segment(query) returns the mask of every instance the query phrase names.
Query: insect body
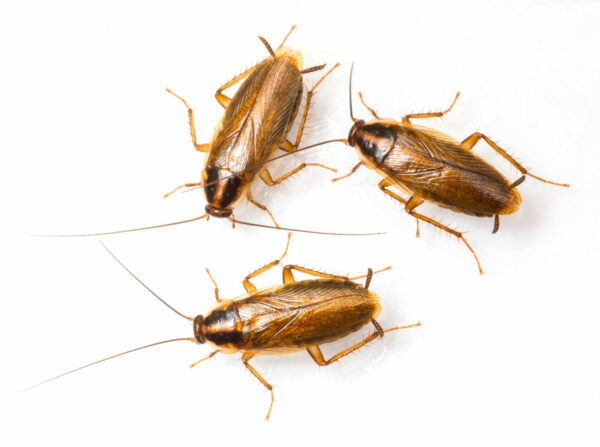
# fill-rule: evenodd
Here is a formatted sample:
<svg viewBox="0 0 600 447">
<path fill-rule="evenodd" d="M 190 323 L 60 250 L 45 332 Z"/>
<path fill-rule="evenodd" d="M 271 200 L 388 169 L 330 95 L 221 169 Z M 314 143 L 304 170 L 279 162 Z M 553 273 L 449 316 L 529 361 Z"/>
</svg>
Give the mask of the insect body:
<svg viewBox="0 0 600 447">
<path fill-rule="evenodd" d="M 280 263 L 287 252 L 288 246 L 281 257 L 247 275 L 243 281 L 246 294 L 234 299 L 221 299 L 215 282 L 215 295 L 217 302 L 207 313 L 191 318 L 177 311 L 153 292 L 115 257 L 120 264 L 158 299 L 179 315 L 193 322 L 194 337 L 173 339 L 151 344 L 100 360 L 44 381 L 36 386 L 109 359 L 145 348 L 173 341 L 187 340 L 211 346 L 213 351 L 191 367 L 219 353 L 232 354 L 241 353 L 244 366 L 270 391 L 271 399 L 266 419 L 270 416 L 274 398 L 272 387 L 249 362 L 256 355 L 288 353 L 305 349 L 319 366 L 329 365 L 388 332 L 421 325 L 420 323 L 383 330 L 375 319 L 381 310 L 379 295 L 369 290 L 372 275 L 388 268 L 373 272 L 370 268 L 367 275 L 351 278 L 321 272 L 294 265 L 288 265 L 283 268 L 283 284 L 257 289 L 250 280 Z M 320 349 L 320 345 L 342 338 L 358 330 L 368 323 L 372 323 L 376 330 L 363 340 L 345 349 L 326 360 Z M 296 281 L 293 275 L 294 270 L 319 277 L 319 279 Z M 363 286 L 353 281 L 366 277 L 366 282 Z"/>
<path fill-rule="evenodd" d="M 359 92 L 363 104 L 376 119 L 367 122 L 354 119 L 351 106 L 351 114 L 354 124 L 349 133 L 347 143 L 355 148 L 360 161 L 348 175 L 333 180 L 335 181 L 350 175 L 363 165 L 378 172 L 383 178 L 378 187 L 385 193 L 404 204 L 406 212 L 417 219 L 417 237 L 419 220 L 429 223 L 455 236 L 464 242 L 476 259 L 479 271 L 483 273 L 477 256 L 461 233 L 415 211 L 420 204 L 427 201 L 457 212 L 480 217 L 494 217 L 493 234 L 499 229 L 499 216 L 516 212 L 521 204 L 521 197 L 516 187 L 524 181 L 526 175 L 547 183 L 568 187 L 569 185 L 547 181 L 530 173 L 505 151 L 484 134 L 474 133 L 461 142 L 439 131 L 412 123 L 410 119 L 440 117 L 449 112 L 458 98 L 458 92 L 450 108 L 442 112 L 411 114 L 404 116 L 401 122 L 391 119 L 381 119 L 364 101 Z M 472 151 L 473 146 L 483 138 L 491 147 L 524 175 L 512 183 L 492 166 Z M 409 197 L 404 198 L 389 188 L 393 186 Z"/>
<path fill-rule="evenodd" d="M 314 90 L 327 75 L 340 64 L 335 65 L 307 94 L 306 104 L 299 125 L 295 144 L 285 138 L 293 124 L 301 102 L 303 90 L 302 74 L 323 69 L 324 65 L 302 69 L 303 59 L 300 52 L 283 46 L 284 41 L 274 52 L 265 39 L 260 37 L 270 54 L 268 58 L 229 81 L 217 90 L 216 99 L 226 110 L 218 123 L 208 144 L 197 144 L 193 113 L 185 100 L 176 95 L 187 107 L 193 142 L 195 149 L 206 153 L 201 183 L 188 183 L 177 188 L 166 196 L 183 187 L 203 186 L 207 202 L 206 214 L 222 218 L 231 216 L 235 207 L 245 198 L 251 203 L 268 213 L 276 226 L 276 221 L 266 207 L 253 199 L 250 190 L 253 183 L 259 177 L 269 186 L 274 186 L 307 166 L 318 166 L 335 171 L 331 168 L 315 163 L 303 163 L 277 179 L 272 178 L 267 169 L 267 163 L 278 149 L 294 153 L 300 142 Z M 222 92 L 241 80 L 245 80 L 232 98 L 225 96 Z"/>
</svg>

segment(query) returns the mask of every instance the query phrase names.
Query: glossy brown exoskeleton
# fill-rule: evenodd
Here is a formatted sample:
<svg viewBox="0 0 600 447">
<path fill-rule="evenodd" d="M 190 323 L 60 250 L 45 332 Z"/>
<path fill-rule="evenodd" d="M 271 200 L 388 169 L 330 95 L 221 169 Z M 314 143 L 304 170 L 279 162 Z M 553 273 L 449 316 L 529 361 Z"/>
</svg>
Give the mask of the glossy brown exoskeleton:
<svg viewBox="0 0 600 447">
<path fill-rule="evenodd" d="M 321 366 L 329 365 L 388 332 L 421 325 L 420 323 L 383 329 L 375 319 L 381 310 L 380 297 L 369 289 L 372 275 L 388 268 L 374 272 L 369 268 L 367 275 L 352 278 L 320 272 L 295 265 L 288 265 L 283 268 L 283 284 L 257 289 L 249 280 L 280 263 L 287 252 L 289 241 L 288 235 L 288 245 L 281 257 L 247 275 L 243 281 L 246 294 L 233 299 L 221 299 L 215 282 L 215 295 L 217 302 L 207 313 L 192 318 L 180 313 L 153 292 L 115 257 L 117 261 L 139 282 L 157 298 L 177 314 L 193 322 L 194 337 L 168 340 L 144 346 L 97 361 L 44 381 L 36 386 L 98 363 L 141 349 L 175 341 L 190 341 L 211 346 L 212 352 L 191 367 L 219 353 L 231 354 L 240 353 L 243 364 L 270 392 L 271 398 L 266 420 L 270 415 L 274 399 L 273 388 L 248 361 L 256 355 L 283 354 L 305 349 L 316 363 Z M 376 330 L 361 341 L 345 349 L 326 360 L 320 349 L 320 345 L 342 338 L 358 330 L 370 322 Z M 296 281 L 293 275 L 293 270 L 320 277 L 319 279 Z M 366 282 L 363 286 L 353 281 L 366 277 Z"/>
<path fill-rule="evenodd" d="M 270 57 L 240 74 L 219 88 L 215 95 L 218 102 L 225 108 L 225 112 L 217 124 L 209 144 L 197 144 L 192 110 L 184 99 L 176 95 L 187 107 L 193 143 L 196 149 L 206 153 L 201 182 L 182 185 L 167 195 L 183 187 L 202 186 L 207 200 L 206 214 L 217 217 L 230 217 L 235 207 L 244 199 L 268 213 L 277 227 L 277 223 L 267 208 L 253 199 L 251 193 L 251 186 L 259 176 L 269 186 L 274 186 L 307 166 L 318 166 L 335 171 L 331 168 L 315 163 L 303 163 L 285 174 L 274 180 L 267 170 L 267 164 L 279 148 L 290 153 L 298 149 L 314 90 L 327 75 L 340 64 L 337 64 L 309 90 L 294 144 L 285 138 L 293 124 L 301 102 L 303 91 L 302 74 L 323 69 L 324 65 L 303 69 L 303 58 L 301 52 L 283 46 L 287 37 L 274 52 L 264 38 L 259 37 L 270 53 Z M 231 99 L 221 92 L 244 79 L 240 87 Z"/>
<path fill-rule="evenodd" d="M 448 109 L 442 112 L 411 114 L 404 116 L 400 122 L 393 119 L 382 119 L 363 102 L 362 93 L 358 93 L 363 104 L 376 119 L 366 122 L 352 117 L 352 105 L 350 97 L 351 118 L 355 122 L 349 133 L 347 144 L 355 148 L 360 161 L 348 174 L 333 181 L 352 175 L 362 164 L 378 172 L 383 178 L 378 187 L 385 193 L 404 204 L 405 211 L 417 219 L 417 237 L 419 220 L 429 223 L 461 239 L 475 257 L 480 273 L 483 273 L 477 256 L 461 233 L 414 210 L 425 201 L 469 215 L 494 218 L 493 234 L 499 229 L 499 216 L 516 212 L 521 204 L 521 197 L 516 187 L 522 183 L 527 175 L 547 183 L 568 187 L 569 185 L 547 181 L 530 173 L 505 151 L 484 134 L 474 133 L 461 142 L 437 130 L 413 124 L 410 119 L 440 117 L 452 109 L 460 93 L 456 94 L 454 101 Z M 492 148 L 524 175 L 512 183 L 486 161 L 472 152 L 472 147 L 483 138 Z M 394 186 L 408 197 L 403 198 L 388 187 Z"/>
</svg>

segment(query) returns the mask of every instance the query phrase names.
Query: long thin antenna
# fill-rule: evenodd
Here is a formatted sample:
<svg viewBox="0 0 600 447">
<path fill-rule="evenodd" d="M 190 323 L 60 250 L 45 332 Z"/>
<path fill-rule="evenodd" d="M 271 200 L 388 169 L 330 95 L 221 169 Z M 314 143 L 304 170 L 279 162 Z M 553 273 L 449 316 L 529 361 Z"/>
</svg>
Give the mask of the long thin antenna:
<svg viewBox="0 0 600 447">
<path fill-rule="evenodd" d="M 133 352 L 163 344 L 179 341 L 192 341 L 196 342 L 194 338 L 176 338 L 174 339 L 166 340 L 149 344 L 147 345 L 136 348 L 99 360 L 95 361 L 74 369 L 45 380 L 27 388 L 21 391 L 27 391 L 49 382 L 70 374 L 92 366 Z"/>
<path fill-rule="evenodd" d="M 353 115 L 352 93 L 352 80 L 354 63 L 352 63 L 351 68 L 349 82 L 349 103 L 350 115 L 353 122 L 357 122 L 357 118 L 356 120 Z"/>
<path fill-rule="evenodd" d="M 287 152 L 283 154 L 279 155 L 267 160 L 256 164 L 240 172 L 230 174 L 230 175 L 222 177 L 217 180 L 212 181 L 201 185 L 189 188 L 182 192 L 187 192 L 215 184 L 225 179 L 236 176 L 242 173 L 254 170 L 257 170 L 263 166 L 271 162 L 285 157 L 290 156 L 309 149 L 319 146 L 335 142 L 347 143 L 347 139 L 332 139 L 310 145 L 296 150 L 292 152 Z"/>
<path fill-rule="evenodd" d="M 360 233 L 345 233 L 325 232 L 309 230 L 283 227 L 279 227 L 263 224 L 254 223 L 242 221 L 229 217 L 228 219 L 232 222 L 236 224 L 240 224 L 250 226 L 265 228 L 288 231 L 293 232 L 299 232 L 304 233 L 325 235 L 344 236 L 370 236 L 386 234 L 386 232 Z"/>
<path fill-rule="evenodd" d="M 197 221 L 209 217 L 205 213 L 204 215 L 197 217 L 180 221 L 169 223 L 150 226 L 136 228 L 123 230 L 96 233 L 78 234 L 49 235 L 41 235 L 35 234 L 30 236 L 37 237 L 81 237 L 100 236 L 109 235 L 132 232 L 166 227 Z"/>
<path fill-rule="evenodd" d="M 144 282 L 140 279 L 120 261 L 102 241 L 99 242 L 104 248 L 117 262 L 123 268 L 139 283 L 147 290 L 156 298 L 162 303 L 174 312 L 180 316 L 188 320 L 192 321 L 195 319 L 185 315 L 178 311 L 147 286 Z"/>
</svg>

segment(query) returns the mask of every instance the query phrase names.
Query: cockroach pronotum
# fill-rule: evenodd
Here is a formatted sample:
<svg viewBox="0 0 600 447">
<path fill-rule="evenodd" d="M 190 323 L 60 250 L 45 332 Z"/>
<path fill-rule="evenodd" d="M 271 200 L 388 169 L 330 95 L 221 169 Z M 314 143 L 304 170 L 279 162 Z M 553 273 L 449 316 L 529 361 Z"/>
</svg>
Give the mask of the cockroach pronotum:
<svg viewBox="0 0 600 447">
<path fill-rule="evenodd" d="M 211 353 L 190 367 L 221 353 L 228 354 L 242 353 L 241 362 L 259 380 L 270 393 L 271 397 L 266 419 L 269 419 L 274 400 L 273 388 L 249 362 L 255 355 L 280 354 L 306 349 L 313 360 L 320 366 L 329 365 L 388 332 L 418 326 L 422 323 L 383 329 L 375 319 L 381 311 L 380 297 L 369 289 L 372 275 L 390 269 L 389 267 L 373 272 L 370 267 L 367 274 L 352 278 L 322 272 L 290 264 L 283 267 L 283 284 L 257 289 L 250 280 L 279 264 L 288 252 L 290 238 L 288 234 L 287 245 L 282 256 L 247 275 L 242 282 L 247 294 L 231 299 L 220 299 L 218 286 L 207 268 L 206 271 L 214 285 L 216 304 L 207 312 L 194 318 L 182 314 L 155 293 L 132 272 L 109 250 L 105 247 L 111 255 L 123 268 L 160 301 L 180 316 L 193 322 L 194 336 L 161 341 L 126 351 L 88 364 L 48 379 L 27 389 L 30 389 L 93 365 L 139 350 L 176 341 L 190 341 L 211 346 Z M 340 339 L 360 329 L 369 322 L 375 327 L 375 331 L 361 341 L 345 349 L 326 360 L 320 349 L 320 345 Z M 293 275 L 293 270 L 319 277 L 319 279 L 296 281 Z M 353 281 L 366 277 L 364 286 Z"/>
<path fill-rule="evenodd" d="M 209 144 L 201 144 L 197 142 L 193 112 L 185 100 L 168 89 L 166 90 L 181 100 L 187 108 L 193 146 L 206 155 L 200 183 L 187 183 L 176 188 L 165 197 L 182 188 L 199 186 L 203 187 L 207 202 L 205 216 L 230 217 L 235 207 L 245 198 L 251 203 L 268 214 L 276 227 L 277 223 L 267 207 L 252 198 L 251 186 L 259 176 L 266 185 L 273 186 L 283 181 L 308 166 L 317 166 L 334 171 L 336 170 L 317 163 L 303 163 L 276 179 L 272 178 L 267 168 L 267 161 L 280 149 L 290 153 L 298 149 L 306 121 L 311 100 L 315 90 L 325 77 L 340 65 L 336 63 L 308 92 L 298 128 L 295 143 L 290 142 L 286 137 L 292 126 L 299 109 L 303 93 L 302 75 L 323 69 L 325 64 L 303 69 L 303 58 L 299 51 L 283 46 L 295 26 L 293 26 L 275 52 L 263 37 L 258 36 L 270 54 L 268 58 L 238 75 L 217 89 L 215 96 L 217 100 L 226 110 L 216 126 Z M 225 96 L 222 91 L 243 80 L 242 84 L 232 98 Z"/>
<path fill-rule="evenodd" d="M 483 273 L 478 257 L 461 233 L 431 218 L 415 212 L 416 208 L 425 201 L 469 215 L 494 218 L 493 234 L 499 229 L 499 216 L 517 212 L 522 199 L 516 187 L 524 181 L 527 175 L 543 182 L 565 187 L 570 185 L 546 180 L 532 174 L 487 136 L 478 132 L 472 134 L 461 142 L 437 130 L 413 124 L 410 119 L 441 117 L 451 110 L 459 96 L 458 92 L 449 108 L 441 112 L 408 114 L 399 122 L 390 118 L 380 118 L 374 110 L 365 104 L 361 91 L 359 95 L 362 103 L 376 119 L 367 122 L 354 118 L 352 110 L 352 66 L 349 83 L 350 115 L 354 123 L 345 142 L 355 148 L 360 161 L 348 174 L 332 180 L 336 181 L 351 175 L 362 165 L 374 170 L 382 176 L 379 187 L 383 192 L 403 204 L 406 212 L 417 219 L 417 236 L 419 236 L 419 220 L 429 223 L 461 240 L 474 256 L 480 273 Z M 513 166 L 524 175 L 512 183 L 486 161 L 472 152 L 472 148 L 481 138 Z M 408 196 L 406 199 L 389 189 L 392 185 Z"/>
</svg>

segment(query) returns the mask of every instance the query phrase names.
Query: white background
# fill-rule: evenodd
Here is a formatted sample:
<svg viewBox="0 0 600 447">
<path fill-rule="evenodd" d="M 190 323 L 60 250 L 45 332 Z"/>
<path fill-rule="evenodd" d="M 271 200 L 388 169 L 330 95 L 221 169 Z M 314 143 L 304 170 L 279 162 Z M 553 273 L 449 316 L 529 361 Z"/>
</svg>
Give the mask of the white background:
<svg viewBox="0 0 600 447">
<path fill-rule="evenodd" d="M 2 198 L 0 339 L 2 343 L 1 391 L 3 445 L 210 445 L 223 438 L 227 445 L 296 445 L 302 443 L 348 445 L 599 445 L 598 272 L 598 166 L 600 4 L 592 2 L 344 2 L 334 6 L 305 0 L 301 2 L 97 2 L 11 2 L 0 7 L 0 130 Z M 470 252 L 454 239 L 425 225 L 418 240 L 413 219 L 376 188 L 377 174 L 364 168 L 351 178 L 331 185 L 332 173 L 312 167 L 270 191 L 257 182 L 254 197 L 268 205 L 282 225 L 345 232 L 388 231 L 386 236 L 360 238 L 294 235 L 286 261 L 354 276 L 392 264 L 394 270 L 375 276 L 372 287 L 383 298 L 382 326 L 423 321 L 423 327 L 389 334 L 336 365 L 319 369 L 306 353 L 254 359 L 253 364 L 276 388 L 271 423 L 263 421 L 270 396 L 234 356 L 219 356 L 191 370 L 186 367 L 208 351 L 191 343 L 171 344 L 111 361 L 22 394 L 18 390 L 61 372 L 126 349 L 172 337 L 191 336 L 191 326 L 155 300 L 110 258 L 95 239 L 38 239 L 27 234 L 102 231 L 169 222 L 203 214 L 205 202 L 201 191 L 160 198 L 177 184 L 198 180 L 204 156 L 192 150 L 184 105 L 163 91 L 167 86 L 185 97 L 194 109 L 200 142 L 207 141 L 222 110 L 212 96 L 219 85 L 268 54 L 256 36 L 260 34 L 277 45 L 293 23 L 298 25 L 287 44 L 302 51 L 306 67 L 339 61 L 342 65 L 319 89 L 305 143 L 346 136 L 350 126 L 347 89 L 350 64 L 356 62 L 354 86 L 381 115 L 399 118 L 406 113 L 446 109 L 458 89 L 463 93 L 453 111 L 444 118 L 422 122 L 462 139 L 476 130 L 487 133 L 538 175 L 573 184 L 569 190 L 527 179 L 519 188 L 524 200 L 519 213 L 501 218 L 499 234 L 492 235 L 492 219 L 476 219 L 424 204 L 422 211 L 466 232 L 487 273 L 480 277 Z M 281 255 L 286 233 L 238 226 L 233 232 L 227 222 L 213 219 L 172 228 L 103 238 L 107 245 L 156 292 L 185 314 L 203 313 L 213 302 L 213 289 L 203 269 L 210 266 L 225 298 L 243 293 L 241 279 L 251 270 Z M 343 174 L 356 163 L 355 150 L 336 144 L 279 161 L 270 169 L 277 176 L 304 159 L 333 165 Z M 474 148 L 512 180 L 521 176 L 481 142 Z M 249 205 L 235 210 L 238 219 L 268 223 L 267 217 Z M 329 355 L 365 335 L 357 334 L 323 349 Z M 254 281 L 259 286 L 280 282 L 280 268 Z M 355 97 L 355 115 L 369 117 Z M 321 75 L 316 73 L 304 77 L 310 87 Z"/>
</svg>

